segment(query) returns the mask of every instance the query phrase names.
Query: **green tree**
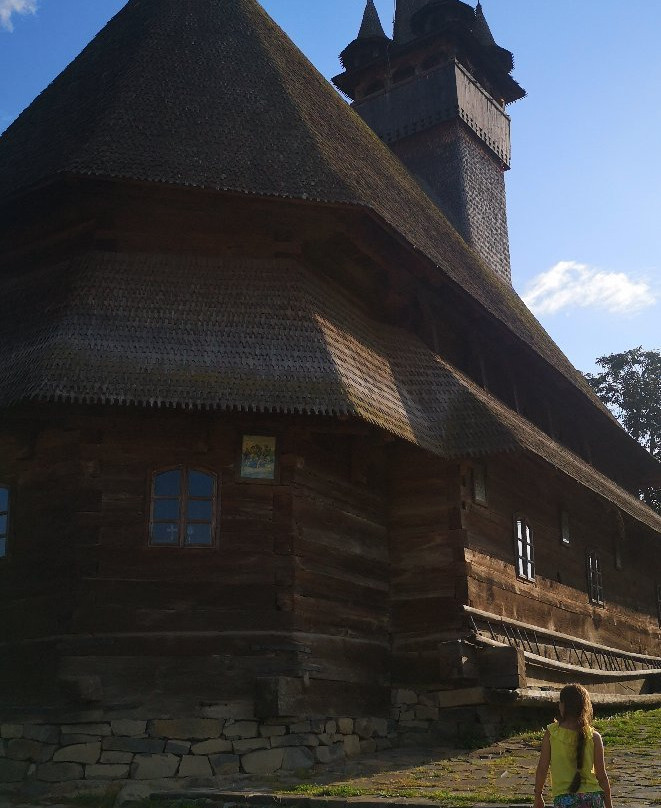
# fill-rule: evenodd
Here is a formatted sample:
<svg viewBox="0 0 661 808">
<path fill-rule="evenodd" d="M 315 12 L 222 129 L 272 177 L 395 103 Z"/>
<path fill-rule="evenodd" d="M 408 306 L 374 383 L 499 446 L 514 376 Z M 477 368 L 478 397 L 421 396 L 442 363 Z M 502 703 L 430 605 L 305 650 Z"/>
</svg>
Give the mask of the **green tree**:
<svg viewBox="0 0 661 808">
<path fill-rule="evenodd" d="M 596 363 L 603 369 L 602 373 L 586 374 L 586 378 L 597 395 L 620 421 L 629 434 L 645 447 L 656 458 L 661 461 L 661 352 L 657 350 L 644 351 L 641 346 L 627 351 L 597 358 Z M 641 493 L 644 500 L 661 514 L 661 489 L 647 489 Z"/>
</svg>

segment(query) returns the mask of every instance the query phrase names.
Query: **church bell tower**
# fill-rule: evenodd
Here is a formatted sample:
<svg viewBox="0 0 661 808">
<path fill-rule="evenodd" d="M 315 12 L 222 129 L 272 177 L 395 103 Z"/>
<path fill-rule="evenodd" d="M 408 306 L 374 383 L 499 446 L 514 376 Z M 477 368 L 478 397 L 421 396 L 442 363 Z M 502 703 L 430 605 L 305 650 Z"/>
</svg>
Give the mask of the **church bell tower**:
<svg viewBox="0 0 661 808">
<path fill-rule="evenodd" d="M 504 175 L 510 164 L 510 120 L 505 106 L 525 96 L 525 92 L 510 75 L 513 68 L 513 55 L 496 44 L 479 2 L 475 9 L 460 0 L 397 0 L 393 38 L 386 36 L 373 0 L 368 0 L 358 37 L 339 55 L 345 71 L 334 78 L 335 85 L 351 99 L 353 108 L 386 144 L 390 146 L 462 236 L 502 280 L 511 283 Z"/>
</svg>

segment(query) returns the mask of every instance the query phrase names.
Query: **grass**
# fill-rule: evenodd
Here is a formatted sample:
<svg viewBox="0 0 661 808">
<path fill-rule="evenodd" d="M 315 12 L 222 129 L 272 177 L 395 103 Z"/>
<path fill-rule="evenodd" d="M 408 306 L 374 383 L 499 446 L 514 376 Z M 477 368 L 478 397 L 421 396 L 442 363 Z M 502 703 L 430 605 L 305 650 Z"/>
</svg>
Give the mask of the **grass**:
<svg viewBox="0 0 661 808">
<path fill-rule="evenodd" d="M 602 735 L 606 747 L 615 748 L 647 747 L 649 749 L 661 749 L 661 709 L 647 711 L 641 710 L 621 713 L 605 718 L 595 720 L 595 727 Z"/>
<path fill-rule="evenodd" d="M 445 789 L 409 788 L 360 788 L 346 784 L 326 785 L 317 785 L 305 784 L 293 787 L 288 793 L 313 797 L 360 797 L 369 796 L 387 798 L 422 798 L 432 800 L 442 806 L 471 806 L 476 803 L 495 804 L 509 804 L 525 802 L 529 801 L 529 795 L 514 794 L 506 794 L 491 790 L 484 790 L 464 792 Z"/>
</svg>

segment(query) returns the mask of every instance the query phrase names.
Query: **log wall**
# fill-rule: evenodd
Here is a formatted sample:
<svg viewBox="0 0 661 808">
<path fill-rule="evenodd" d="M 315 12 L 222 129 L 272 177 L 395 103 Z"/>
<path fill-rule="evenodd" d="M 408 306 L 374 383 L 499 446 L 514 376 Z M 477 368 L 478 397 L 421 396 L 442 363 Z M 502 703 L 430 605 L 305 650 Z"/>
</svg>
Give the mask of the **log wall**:
<svg viewBox="0 0 661 808">
<path fill-rule="evenodd" d="M 303 669 L 308 682 L 307 703 L 313 711 L 354 707 L 379 712 L 386 710 L 390 698 L 389 575 L 389 555 L 386 510 L 386 453 L 381 440 L 363 430 L 364 434 L 339 434 L 316 432 L 301 436 L 299 448 L 300 455 L 293 478 L 293 500 L 292 504 L 294 568 L 292 603 L 293 628 L 297 635 L 302 635 L 310 651 Z"/>
<path fill-rule="evenodd" d="M 5 476 L 12 486 L 12 527 L 9 558 L 0 565 L 0 624 L 3 642 L 23 641 L 22 650 L 30 664 L 57 646 L 58 670 L 38 665 L 51 683 L 59 675 L 100 678 L 104 701 L 175 697 L 200 699 L 251 693 L 255 676 L 299 673 L 299 649 L 289 638 L 293 615 L 284 606 L 285 594 L 292 588 L 291 510 L 288 480 L 287 433 L 279 433 L 283 471 L 278 484 L 255 484 L 235 481 L 234 469 L 241 432 L 253 432 L 257 424 L 245 417 L 144 410 L 74 409 L 50 411 L 47 425 L 40 422 L 38 407 L 27 416 L 25 408 L 11 419 L 7 434 L 23 434 L 22 443 L 6 436 L 4 443 Z M 214 548 L 149 547 L 148 532 L 151 473 L 155 470 L 182 464 L 214 471 L 221 482 L 218 538 Z M 275 425 L 265 420 L 258 425 L 259 432 L 271 433 Z M 22 666 L 12 666 L 23 679 Z"/>
<path fill-rule="evenodd" d="M 397 443 L 392 446 L 390 456 L 390 537 L 391 557 L 393 676 L 396 683 L 422 686 L 443 677 L 439 662 L 438 645 L 444 640 L 456 637 L 460 633 L 463 620 L 461 606 L 467 596 L 464 541 L 459 510 L 460 495 L 459 464 L 446 462 L 408 445 Z"/>
<path fill-rule="evenodd" d="M 661 562 L 661 549 L 657 535 L 627 518 L 622 519 L 614 507 L 536 459 L 519 454 L 511 454 L 488 460 L 488 505 L 483 507 L 471 501 L 469 465 L 464 468 L 462 503 L 463 523 L 467 532 L 468 604 L 480 609 L 567 634 L 592 642 L 638 653 L 661 654 L 661 634 L 656 616 L 655 589 Z M 537 577 L 533 583 L 517 578 L 515 561 L 514 516 L 517 512 L 525 515 L 533 531 Z M 588 596 L 586 558 L 591 551 L 599 556 L 603 568 L 604 606 L 593 605 Z M 571 535 L 568 546 L 562 543 L 560 516 L 562 509 L 568 511 Z"/>
</svg>

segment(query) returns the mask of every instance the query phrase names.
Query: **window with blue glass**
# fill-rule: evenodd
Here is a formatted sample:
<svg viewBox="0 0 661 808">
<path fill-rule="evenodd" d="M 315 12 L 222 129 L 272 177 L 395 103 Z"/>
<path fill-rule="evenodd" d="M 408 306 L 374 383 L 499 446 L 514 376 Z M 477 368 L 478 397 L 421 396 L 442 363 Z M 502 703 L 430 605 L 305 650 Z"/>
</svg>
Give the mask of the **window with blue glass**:
<svg viewBox="0 0 661 808">
<path fill-rule="evenodd" d="M 8 488 L 4 486 L 0 486 L 0 558 L 6 557 L 7 553 L 8 533 L 9 529 L 10 507 L 10 493 Z"/>
<path fill-rule="evenodd" d="M 155 472 L 152 478 L 149 542 L 151 546 L 174 547 L 212 547 L 215 542 L 218 509 L 217 480 L 216 475 L 204 470 L 179 467 Z"/>
</svg>

